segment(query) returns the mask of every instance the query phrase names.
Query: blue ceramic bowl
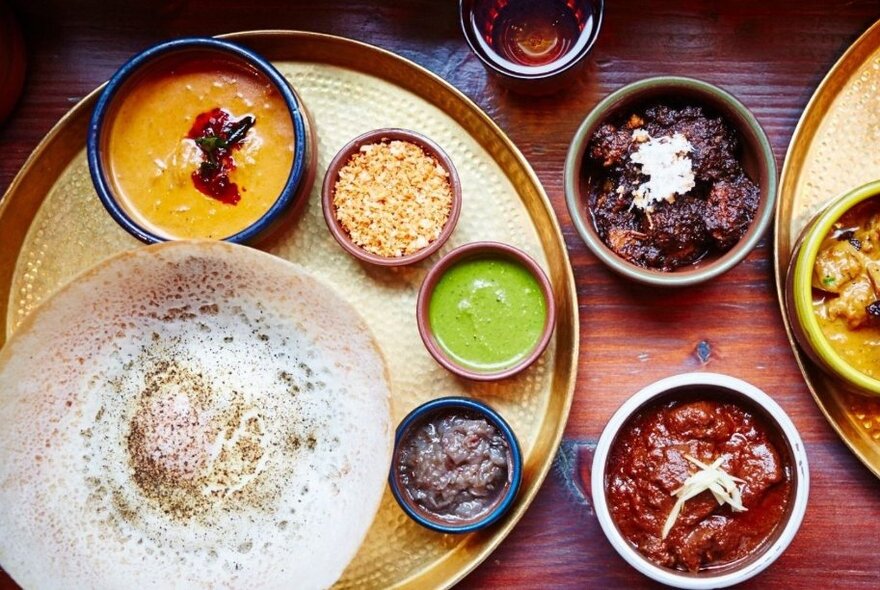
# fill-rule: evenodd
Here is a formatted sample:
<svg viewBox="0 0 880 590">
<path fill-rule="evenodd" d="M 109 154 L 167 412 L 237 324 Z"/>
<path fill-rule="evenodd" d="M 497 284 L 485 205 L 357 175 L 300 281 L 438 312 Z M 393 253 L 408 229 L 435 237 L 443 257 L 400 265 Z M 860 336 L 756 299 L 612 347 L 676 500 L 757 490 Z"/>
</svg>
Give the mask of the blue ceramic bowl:
<svg viewBox="0 0 880 590">
<path fill-rule="evenodd" d="M 489 526 L 501 519 L 513 505 L 522 481 L 523 461 L 518 441 L 509 425 L 496 411 L 486 404 L 472 399 L 461 397 L 446 397 L 433 400 L 419 406 L 409 413 L 398 426 L 395 437 L 395 444 L 389 481 L 392 492 L 396 500 L 405 513 L 415 521 L 428 529 L 443 533 L 467 533 L 479 530 Z M 508 480 L 499 500 L 483 515 L 473 520 L 449 521 L 427 512 L 417 505 L 402 488 L 397 467 L 401 442 L 406 439 L 411 429 L 420 425 L 430 418 L 461 410 L 484 418 L 496 427 L 507 443 L 509 449 Z"/>
<path fill-rule="evenodd" d="M 146 243 L 166 242 L 171 238 L 154 233 L 135 222 L 116 197 L 105 160 L 110 125 L 105 125 L 117 99 L 124 96 L 130 82 L 136 83 L 135 76 L 160 60 L 172 56 L 183 56 L 190 52 L 200 55 L 219 54 L 225 59 L 241 63 L 265 76 L 277 89 L 288 107 L 293 124 L 294 150 L 292 167 L 284 187 L 273 205 L 256 221 L 244 229 L 223 239 L 235 243 L 248 243 L 265 236 L 278 226 L 285 212 L 293 208 L 306 198 L 314 175 L 314 140 L 311 136 L 311 128 L 303 105 L 287 81 L 269 61 L 244 47 L 222 40 L 210 38 L 181 38 L 156 45 L 133 57 L 114 74 L 100 95 L 88 127 L 87 150 L 89 170 L 101 201 L 114 220 L 134 237 Z"/>
</svg>

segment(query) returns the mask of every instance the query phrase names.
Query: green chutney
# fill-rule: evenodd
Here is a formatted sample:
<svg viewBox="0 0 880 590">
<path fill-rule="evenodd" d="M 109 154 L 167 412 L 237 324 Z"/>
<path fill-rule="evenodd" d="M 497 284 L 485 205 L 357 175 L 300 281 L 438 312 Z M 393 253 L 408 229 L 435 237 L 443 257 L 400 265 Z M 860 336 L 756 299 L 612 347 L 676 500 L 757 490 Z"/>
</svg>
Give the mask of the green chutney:
<svg viewBox="0 0 880 590">
<path fill-rule="evenodd" d="M 516 261 L 502 257 L 489 256 L 465 259 L 452 265 L 441 277 L 435 287 L 429 303 L 428 313 L 431 332 L 444 353 L 457 364 L 470 369 L 485 372 L 499 371 L 515 365 L 529 355 L 539 342 L 545 326 L 547 305 L 540 283 L 528 269 Z"/>
</svg>

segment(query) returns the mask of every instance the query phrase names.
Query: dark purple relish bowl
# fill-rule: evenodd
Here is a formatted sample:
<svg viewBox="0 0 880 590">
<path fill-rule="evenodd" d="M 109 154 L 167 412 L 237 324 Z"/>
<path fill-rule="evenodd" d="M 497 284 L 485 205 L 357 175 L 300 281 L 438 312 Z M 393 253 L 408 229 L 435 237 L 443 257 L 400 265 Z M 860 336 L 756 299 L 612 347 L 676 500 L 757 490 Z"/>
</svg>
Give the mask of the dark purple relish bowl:
<svg viewBox="0 0 880 590">
<path fill-rule="evenodd" d="M 494 410 L 486 404 L 473 399 L 461 397 L 444 397 L 432 400 L 415 408 L 401 421 L 396 431 L 389 482 L 394 497 L 405 513 L 416 522 L 425 527 L 436 532 L 457 534 L 473 532 L 487 527 L 499 521 L 510 509 L 513 505 L 522 481 L 523 461 L 520 447 L 517 439 L 507 422 Z M 507 480 L 493 504 L 481 514 L 471 519 L 446 519 L 423 508 L 410 496 L 401 480 L 399 467 L 402 443 L 406 442 L 412 430 L 424 424 L 431 419 L 454 413 L 463 413 L 484 419 L 496 429 L 507 444 Z"/>
</svg>

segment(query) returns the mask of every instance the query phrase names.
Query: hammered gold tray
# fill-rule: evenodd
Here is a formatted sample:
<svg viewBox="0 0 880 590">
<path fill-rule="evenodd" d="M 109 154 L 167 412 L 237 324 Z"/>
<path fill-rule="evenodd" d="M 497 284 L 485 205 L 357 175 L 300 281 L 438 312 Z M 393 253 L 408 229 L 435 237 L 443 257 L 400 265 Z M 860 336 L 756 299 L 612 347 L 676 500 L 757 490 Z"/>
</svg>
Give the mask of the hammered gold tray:
<svg viewBox="0 0 880 590">
<path fill-rule="evenodd" d="M 519 438 L 524 454 L 524 482 L 512 513 L 489 531 L 462 536 L 434 534 L 410 521 L 398 507 L 387 489 L 376 519 L 361 550 L 338 584 L 338 588 L 432 588 L 452 586 L 489 555 L 522 517 L 549 470 L 566 423 L 575 385 L 579 336 L 575 286 L 561 232 L 543 188 L 523 156 L 493 121 L 465 96 L 437 76 L 396 55 L 362 43 L 327 35 L 282 31 L 258 31 L 226 36 L 267 56 L 295 86 L 312 117 L 318 136 L 318 178 L 302 216 L 269 251 L 302 265 L 329 284 L 361 311 L 382 347 L 392 377 L 392 409 L 396 422 L 422 401 L 446 395 L 467 395 L 487 401 L 506 417 Z M 429 357 L 420 340 L 415 319 L 415 294 L 429 266 L 450 249 L 474 240 L 495 240 L 510 243 L 530 253 L 549 274 L 559 312 L 554 338 L 540 361 L 519 377 L 494 384 L 477 384 L 456 379 Z M 331 237 L 322 216 L 318 188 L 329 160 L 346 141 L 368 130 L 381 127 L 406 127 L 423 133 L 442 145 L 456 165 L 463 185 L 463 207 L 457 229 L 442 250 L 415 267 L 392 269 L 363 266 L 345 253 Z M 88 175 L 84 146 L 87 122 L 97 98 L 97 89 L 72 109 L 47 135 L 15 178 L 0 204 L 0 345 L 34 307 L 80 271 L 117 252 L 140 245 L 114 223 L 101 206 Z"/>
<path fill-rule="evenodd" d="M 782 173 L 776 211 L 775 267 L 777 288 L 787 332 L 798 363 L 814 399 L 827 419 L 856 456 L 876 475 L 880 478 L 880 400 L 849 393 L 811 362 L 796 345 L 786 313 L 784 291 L 786 273 L 795 241 L 812 215 L 837 196 L 869 181 L 880 179 L 880 21 L 860 37 L 837 62 L 816 90 L 800 120 L 791 140 Z"/>
</svg>

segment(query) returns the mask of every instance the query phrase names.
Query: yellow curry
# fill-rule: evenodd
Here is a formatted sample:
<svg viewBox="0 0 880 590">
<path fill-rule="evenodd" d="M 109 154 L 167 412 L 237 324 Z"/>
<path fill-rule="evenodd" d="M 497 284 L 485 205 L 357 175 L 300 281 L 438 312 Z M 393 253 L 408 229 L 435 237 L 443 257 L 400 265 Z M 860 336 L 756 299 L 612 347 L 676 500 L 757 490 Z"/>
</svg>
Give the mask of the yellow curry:
<svg viewBox="0 0 880 590">
<path fill-rule="evenodd" d="M 215 59 L 170 63 L 163 61 L 134 81 L 112 118 L 107 148 L 110 173 L 120 204 L 134 221 L 149 231 L 167 238 L 226 238 L 248 227 L 260 218 L 278 198 L 290 174 L 294 145 L 292 120 L 282 96 L 268 78 L 253 70 Z"/>
<path fill-rule="evenodd" d="M 872 199 L 849 210 L 835 225 L 820 247 L 813 272 L 814 309 L 824 334 L 833 348 L 846 362 L 859 371 L 873 378 L 880 378 L 880 203 Z"/>
</svg>

